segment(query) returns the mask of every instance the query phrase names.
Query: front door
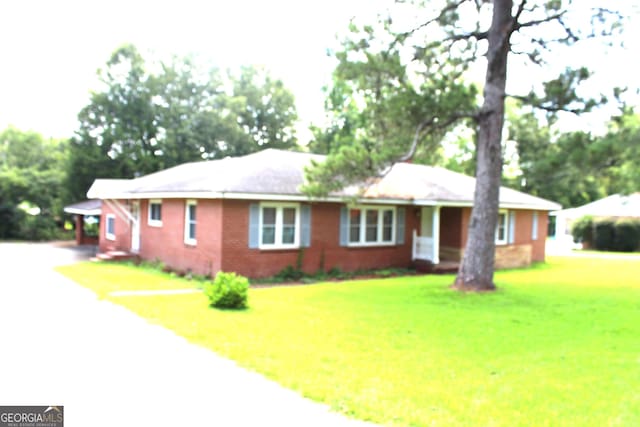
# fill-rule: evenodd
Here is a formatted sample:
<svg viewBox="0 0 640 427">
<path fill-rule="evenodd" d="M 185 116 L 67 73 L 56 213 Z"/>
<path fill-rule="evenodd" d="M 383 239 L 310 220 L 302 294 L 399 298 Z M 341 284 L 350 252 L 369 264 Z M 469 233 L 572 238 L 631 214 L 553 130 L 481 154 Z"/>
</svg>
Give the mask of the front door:
<svg viewBox="0 0 640 427">
<path fill-rule="evenodd" d="M 424 237 L 433 237 L 433 213 L 434 207 L 422 207 L 421 214 L 421 224 L 420 235 Z"/>
<path fill-rule="evenodd" d="M 140 206 L 139 201 L 133 201 L 131 208 L 131 214 L 133 218 L 131 229 L 131 252 L 138 253 L 140 249 Z"/>
</svg>

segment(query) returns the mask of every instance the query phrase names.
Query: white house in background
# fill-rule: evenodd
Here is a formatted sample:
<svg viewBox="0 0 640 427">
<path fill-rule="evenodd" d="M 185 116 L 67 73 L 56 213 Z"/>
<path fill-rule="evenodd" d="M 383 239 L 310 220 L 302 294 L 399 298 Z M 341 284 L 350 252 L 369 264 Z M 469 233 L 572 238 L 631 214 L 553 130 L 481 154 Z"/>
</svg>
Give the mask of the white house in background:
<svg viewBox="0 0 640 427">
<path fill-rule="evenodd" d="M 571 228 L 574 221 L 585 216 L 591 216 L 597 218 L 602 217 L 625 218 L 640 218 L 640 192 L 627 195 L 615 194 L 576 208 L 572 208 L 551 212 L 550 215 L 556 217 L 555 235 L 558 242 L 563 243 L 572 244 Z"/>
</svg>

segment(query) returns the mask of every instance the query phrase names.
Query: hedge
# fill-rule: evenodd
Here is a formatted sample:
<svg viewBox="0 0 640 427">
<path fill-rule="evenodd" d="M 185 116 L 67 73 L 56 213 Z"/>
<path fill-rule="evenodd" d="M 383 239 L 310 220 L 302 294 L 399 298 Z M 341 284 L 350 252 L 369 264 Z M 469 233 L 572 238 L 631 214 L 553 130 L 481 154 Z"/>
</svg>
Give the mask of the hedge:
<svg viewBox="0 0 640 427">
<path fill-rule="evenodd" d="M 600 218 L 594 220 L 592 217 L 586 216 L 577 220 L 572 227 L 572 234 L 576 242 L 582 242 L 597 250 L 627 252 L 631 252 L 640 250 L 640 220 L 636 219 L 630 219 Z"/>
</svg>

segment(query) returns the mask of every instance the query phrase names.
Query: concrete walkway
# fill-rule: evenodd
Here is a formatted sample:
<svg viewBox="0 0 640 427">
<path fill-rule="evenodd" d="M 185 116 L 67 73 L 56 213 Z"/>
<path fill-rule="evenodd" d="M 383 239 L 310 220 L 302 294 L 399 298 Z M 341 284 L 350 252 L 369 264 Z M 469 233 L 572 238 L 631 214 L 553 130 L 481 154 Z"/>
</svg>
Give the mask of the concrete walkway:
<svg viewBox="0 0 640 427">
<path fill-rule="evenodd" d="M 42 244 L 4 244 L 0 248 L 0 405 L 64 405 L 66 426 L 292 426 L 365 426 L 369 424 L 349 419 L 330 412 L 326 406 L 315 403 L 256 374 L 249 372 L 208 350 L 191 344 L 166 329 L 151 324 L 123 308 L 109 302 L 97 300 L 93 293 L 79 286 L 53 271 L 51 267 L 89 257 L 91 249 L 77 250 Z"/>
</svg>

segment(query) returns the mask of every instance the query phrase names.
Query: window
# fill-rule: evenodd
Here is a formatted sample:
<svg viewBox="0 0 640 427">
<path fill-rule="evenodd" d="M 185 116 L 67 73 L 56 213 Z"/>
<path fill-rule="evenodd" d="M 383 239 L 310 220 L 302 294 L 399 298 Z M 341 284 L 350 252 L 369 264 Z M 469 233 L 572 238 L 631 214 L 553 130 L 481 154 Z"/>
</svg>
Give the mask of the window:
<svg viewBox="0 0 640 427">
<path fill-rule="evenodd" d="M 508 222 L 508 211 L 500 211 L 498 215 L 498 221 L 495 234 L 495 238 L 496 244 L 507 244 Z"/>
<path fill-rule="evenodd" d="M 185 236 L 184 240 L 186 244 L 194 245 L 197 243 L 196 236 L 196 209 L 197 205 L 196 201 L 190 200 L 186 202 L 185 209 Z"/>
<path fill-rule="evenodd" d="M 532 221 L 532 240 L 537 240 L 538 236 L 538 212 L 534 212 L 533 214 Z"/>
<path fill-rule="evenodd" d="M 362 207 L 349 210 L 349 245 L 368 245 L 393 244 L 395 237 L 395 209 L 384 207 Z"/>
<path fill-rule="evenodd" d="M 106 239 L 111 240 L 115 240 L 115 215 L 111 214 L 107 214 L 106 217 L 105 231 L 105 235 Z"/>
<path fill-rule="evenodd" d="M 148 210 L 148 225 L 151 226 L 158 227 L 162 226 L 162 207 L 161 200 L 150 200 Z"/>
<path fill-rule="evenodd" d="M 298 204 L 273 204 L 261 204 L 260 209 L 260 248 L 291 248 L 299 246 L 300 212 Z"/>
</svg>

